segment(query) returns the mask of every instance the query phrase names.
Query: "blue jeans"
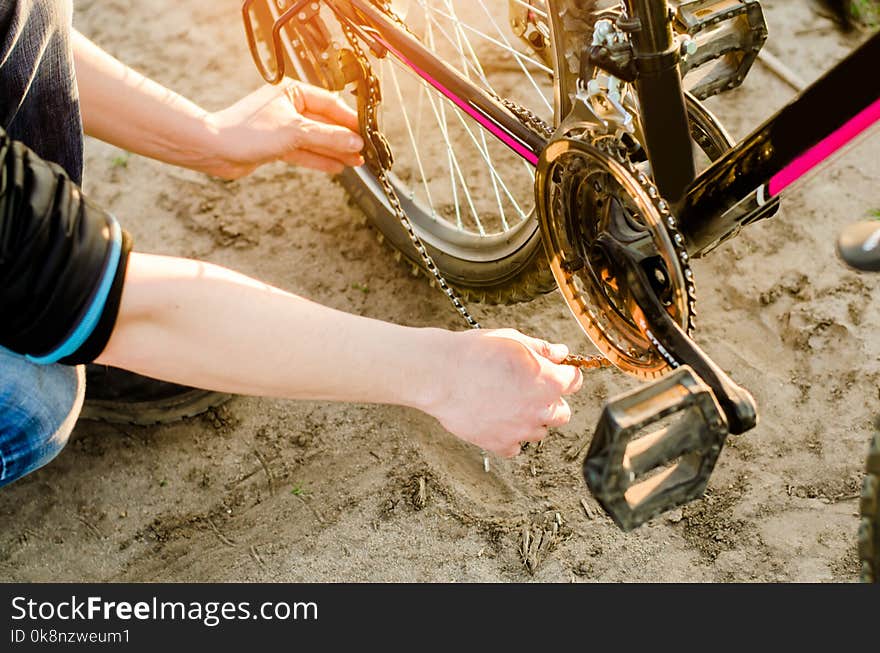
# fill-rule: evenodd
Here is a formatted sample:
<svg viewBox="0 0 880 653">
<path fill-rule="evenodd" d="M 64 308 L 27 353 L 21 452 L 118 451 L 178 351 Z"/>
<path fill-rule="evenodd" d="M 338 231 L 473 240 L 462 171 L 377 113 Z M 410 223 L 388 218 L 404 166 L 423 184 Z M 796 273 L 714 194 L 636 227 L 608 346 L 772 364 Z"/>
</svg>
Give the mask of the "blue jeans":
<svg viewBox="0 0 880 653">
<path fill-rule="evenodd" d="M 24 143 L 43 158 L 60 164 L 77 183 L 81 183 L 83 158 L 83 136 L 71 47 L 72 0 L 0 0 L 0 122 L 11 137 Z M 83 369 L 56 365 L 38 366 L 0 347 L 0 487 L 44 465 L 57 455 L 66 443 L 82 404 L 85 386 Z"/>
<path fill-rule="evenodd" d="M 19 355 L 0 347 L 0 488 L 50 462 L 65 446 L 81 409 L 85 388 L 84 368 L 57 365 L 41 366 L 29 362 Z"/>
</svg>

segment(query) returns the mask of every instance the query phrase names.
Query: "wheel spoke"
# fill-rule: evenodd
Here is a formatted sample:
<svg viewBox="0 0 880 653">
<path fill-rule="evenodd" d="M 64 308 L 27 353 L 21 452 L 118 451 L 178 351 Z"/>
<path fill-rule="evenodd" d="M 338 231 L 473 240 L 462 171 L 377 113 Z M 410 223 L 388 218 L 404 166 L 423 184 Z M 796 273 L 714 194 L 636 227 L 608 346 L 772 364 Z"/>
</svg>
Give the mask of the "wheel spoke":
<svg viewBox="0 0 880 653">
<path fill-rule="evenodd" d="M 398 99 L 399 103 L 403 111 L 403 117 L 414 155 L 416 159 L 420 175 L 432 216 L 436 218 L 436 211 L 431 196 L 424 167 L 416 140 L 414 136 L 411 124 L 395 70 L 393 65 L 389 65 L 390 74 Z M 414 189 L 411 192 L 411 199 L 414 199 Z"/>
<path fill-rule="evenodd" d="M 465 119 L 460 112 L 455 113 L 461 124 L 485 162 L 486 162 L 492 175 L 493 184 L 499 184 L 504 193 L 522 219 L 526 219 L 528 216 L 522 209 L 507 187 L 503 180 L 492 165 L 488 152 L 487 146 L 484 139 L 483 147 L 481 147 Z M 501 205 L 501 200 L 496 187 L 496 195 L 501 213 L 502 219 L 505 223 L 505 229 L 508 228 Z"/>
<path fill-rule="evenodd" d="M 472 132 L 463 118 L 460 111 L 456 111 L 456 116 L 461 124 L 468 134 L 475 147 L 480 153 L 489 170 L 503 231 L 507 231 L 509 227 L 499 190 L 497 173 L 489 152 L 484 129 L 480 131 L 480 138 L 482 142 L 482 148 L 474 137 Z M 467 43 L 468 50 L 474 53 L 470 43 L 456 16 L 456 37 L 458 41 L 459 51 L 465 73 L 468 78 L 471 78 L 467 73 L 467 60 L 464 50 L 464 43 Z M 445 0 L 445 6 L 455 16 L 455 11 L 449 0 Z M 486 79 L 478 60 L 475 56 L 475 62 L 479 69 L 482 77 Z M 516 208 L 521 211 L 512 196 L 511 200 Z"/>
<path fill-rule="evenodd" d="M 447 135 L 445 115 L 441 121 L 441 115 L 437 110 L 433 99 L 429 90 L 427 97 L 441 133 L 446 144 L 447 158 L 449 165 L 450 182 L 453 195 L 453 200 L 456 219 L 456 224 L 459 230 L 463 230 L 463 223 L 461 215 L 460 204 L 458 200 L 457 184 L 455 172 L 455 164 L 452 146 Z M 427 39 L 430 47 L 435 50 L 436 46 L 433 31 L 429 21 L 426 28 Z"/>
<path fill-rule="evenodd" d="M 459 164 L 458 159 L 454 152 L 455 149 L 449 136 L 448 125 L 446 117 L 446 109 L 444 100 L 436 102 L 429 94 L 428 99 L 435 114 L 442 135 L 447 147 L 447 151 L 451 161 L 451 168 L 450 173 L 454 172 L 457 178 L 460 182 L 468 205 L 471 211 L 480 235 L 486 235 L 486 233 L 474 204 L 469 188 Z M 459 223 L 461 222 L 457 197 L 456 200 L 456 210 Z"/>
<path fill-rule="evenodd" d="M 474 122 L 472 118 L 401 62 L 390 58 L 376 62 L 376 68 L 389 99 L 383 117 L 383 127 L 398 161 L 400 191 L 418 206 L 424 224 L 439 221 L 471 238 L 506 233 L 532 216 L 534 169 L 520 157 L 515 157 Z M 525 107 L 545 107 L 552 112 L 552 105 L 536 81 L 538 71 L 553 73 L 543 63 L 514 47 L 515 37 L 502 31 L 507 22 L 493 17 L 482 0 L 479 7 L 470 0 L 458 4 L 456 0 L 417 0 L 412 4 L 421 7 L 422 17 L 410 12 L 409 20 L 412 27 L 418 29 L 426 47 L 473 83 L 498 97 L 525 93 Z M 529 8 L 544 18 L 547 13 L 521 0 L 517 4 Z M 542 97 L 530 100 L 532 87 Z M 523 74 L 529 82 L 522 84 Z"/>
<path fill-rule="evenodd" d="M 454 148 L 449 137 L 445 103 L 441 100 L 435 105 L 434 99 L 429 96 L 429 100 L 435 112 L 439 109 L 438 123 L 447 146 L 451 161 L 458 179 L 460 181 L 466 200 L 478 229 L 480 235 L 485 237 L 486 233 L 475 206 L 466 180 L 459 164 L 458 159 L 454 152 Z M 456 201 L 456 213 L 460 211 L 457 200 Z"/>
<path fill-rule="evenodd" d="M 484 0 L 477 0 L 480 5 L 506 45 L 507 49 L 514 53 L 514 57 L 536 91 L 538 95 L 552 115 L 553 110 L 553 106 L 547 99 L 542 91 L 527 68 L 523 63 L 523 60 L 532 62 L 532 60 L 518 52 L 513 46 L 500 28 L 491 12 L 485 4 Z M 552 75 L 554 71 L 540 63 L 537 67 Z"/>
<path fill-rule="evenodd" d="M 471 49 L 471 54 L 472 62 L 470 59 L 466 60 L 466 68 L 469 67 L 480 79 L 492 93 L 497 94 L 493 86 L 484 73 L 480 64 L 478 56 Z M 426 14 L 429 20 L 445 39 L 454 47 L 456 46 L 456 40 L 446 31 L 441 23 L 437 20 L 429 6 L 424 5 Z M 461 73 L 468 76 L 464 69 Z M 419 0 L 420 4 L 424 0 Z"/>
<path fill-rule="evenodd" d="M 532 75 L 525 68 L 522 62 L 526 62 L 534 66 L 540 70 L 548 74 L 553 74 L 553 70 L 543 63 L 524 54 L 512 46 L 507 38 L 501 32 L 497 24 L 489 11 L 482 2 L 480 2 L 490 18 L 493 24 L 505 42 L 500 41 L 466 23 L 461 23 L 461 26 L 476 35 L 502 49 L 512 54 L 529 77 Z M 441 10 L 436 8 L 431 11 L 451 21 L 455 22 L 456 18 Z M 420 1 L 424 6 L 423 0 Z"/>
</svg>

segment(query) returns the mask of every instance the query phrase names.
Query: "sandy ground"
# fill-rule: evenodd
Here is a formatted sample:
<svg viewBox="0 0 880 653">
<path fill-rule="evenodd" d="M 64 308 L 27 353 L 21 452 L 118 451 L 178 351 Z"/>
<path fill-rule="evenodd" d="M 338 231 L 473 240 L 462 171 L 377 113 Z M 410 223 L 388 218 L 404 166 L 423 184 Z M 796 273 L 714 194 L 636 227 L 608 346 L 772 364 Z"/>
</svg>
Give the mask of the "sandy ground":
<svg viewBox="0 0 880 653">
<path fill-rule="evenodd" d="M 880 207 L 877 137 L 818 175 L 771 222 L 760 224 L 695 268 L 700 296 L 699 342 L 754 393 L 761 407 L 762 424 L 747 436 L 731 438 L 704 499 L 624 535 L 600 512 L 581 481 L 577 452 L 588 439 L 604 399 L 635 384 L 612 370 L 593 373 L 574 402 L 572 423 L 513 461 L 494 461 L 491 474 L 483 474 L 479 455 L 419 413 L 394 407 L 300 403 L 241 397 L 204 417 L 165 427 L 121 429 L 83 421 L 65 452 L 46 468 L 0 492 L 0 579 L 27 581 L 853 581 L 858 575 L 855 540 L 860 472 L 878 403 L 880 310 L 871 303 L 880 281 L 847 271 L 834 259 L 833 242 L 839 227 Z M 202 258 L 236 268 L 339 309 L 413 325 L 459 326 L 442 296 L 394 262 L 338 186 L 318 174 L 272 166 L 239 183 L 224 183 L 133 156 L 91 140 L 87 145 L 88 186 L 92 196 L 120 216 L 142 250 Z M 156 0 L 79 0 L 75 22 L 85 33 L 120 58 L 210 109 L 219 109 L 258 85 L 238 19 L 238 1 Z M 809 81 L 855 45 L 856 37 L 839 34 L 811 1 L 770 0 L 765 3 L 772 34 L 767 48 Z M 790 88 L 758 64 L 743 88 L 710 103 L 736 136 L 741 136 L 794 95 Z M 588 348 L 557 294 L 524 306 L 475 309 L 487 326 L 509 326 Z M 524 564 L 521 547 L 525 530 L 548 541 L 531 565 Z"/>
</svg>

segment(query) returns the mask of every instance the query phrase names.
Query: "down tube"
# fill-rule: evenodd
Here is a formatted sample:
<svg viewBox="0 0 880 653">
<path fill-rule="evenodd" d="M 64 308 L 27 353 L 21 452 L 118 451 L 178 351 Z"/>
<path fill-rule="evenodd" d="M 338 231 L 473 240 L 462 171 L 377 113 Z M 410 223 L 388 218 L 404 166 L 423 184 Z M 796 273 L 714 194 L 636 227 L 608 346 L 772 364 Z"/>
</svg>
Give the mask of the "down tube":
<svg viewBox="0 0 880 653">
<path fill-rule="evenodd" d="M 865 43 L 700 175 L 690 187 L 679 215 L 680 227 L 688 243 L 689 254 L 695 255 L 744 224 L 748 224 L 774 204 L 779 195 L 872 127 L 880 123 L 880 74 L 876 71 L 880 61 L 880 32 Z"/>
<path fill-rule="evenodd" d="M 536 165 L 547 141 L 527 127 L 498 100 L 437 58 L 434 54 L 369 3 L 361 0 L 350 0 L 350 4 L 377 29 L 366 32 L 359 25 L 349 20 L 349 24 L 368 38 L 376 41 L 495 137 L 532 165 Z M 348 20 L 343 14 L 340 19 Z"/>
</svg>

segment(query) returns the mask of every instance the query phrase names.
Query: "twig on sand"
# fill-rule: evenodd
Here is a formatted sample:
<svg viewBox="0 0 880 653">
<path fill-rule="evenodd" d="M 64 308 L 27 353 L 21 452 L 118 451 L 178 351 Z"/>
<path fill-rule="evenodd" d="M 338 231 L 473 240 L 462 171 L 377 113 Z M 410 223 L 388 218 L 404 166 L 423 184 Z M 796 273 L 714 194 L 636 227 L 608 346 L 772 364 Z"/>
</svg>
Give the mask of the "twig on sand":
<svg viewBox="0 0 880 653">
<path fill-rule="evenodd" d="M 590 443 L 591 439 L 588 434 L 584 436 L 577 442 L 570 447 L 565 452 L 565 458 L 569 461 L 573 461 L 581 457 L 581 456 Z"/>
<path fill-rule="evenodd" d="M 93 534 L 99 539 L 103 539 L 103 535 L 96 525 L 92 523 L 85 518 L 77 514 L 77 520 L 81 523 L 88 528 L 89 531 Z"/>
<path fill-rule="evenodd" d="M 235 547 L 235 542 L 222 534 L 212 519 L 208 517 L 207 521 L 211 528 L 222 543 L 230 547 Z"/>
<path fill-rule="evenodd" d="M 264 467 L 261 465 L 231 481 L 225 483 L 225 487 L 228 491 L 258 473 Z"/>
<path fill-rule="evenodd" d="M 768 69 L 797 92 L 803 91 L 807 85 L 799 76 L 775 56 L 766 50 L 761 50 L 758 55 L 758 60 Z"/>
<path fill-rule="evenodd" d="M 268 488 L 270 495 L 275 495 L 275 487 L 274 478 L 269 468 L 267 461 L 258 449 L 254 449 L 254 453 L 261 465 L 267 477 Z"/>
<path fill-rule="evenodd" d="M 595 512 L 589 504 L 586 499 L 582 498 L 580 502 L 588 519 L 592 521 L 595 517 Z"/>
<path fill-rule="evenodd" d="M 302 502 L 312 511 L 319 523 L 324 524 L 324 520 L 320 513 L 308 502 L 304 496 L 300 495 L 293 495 Z"/>
<path fill-rule="evenodd" d="M 523 524 L 519 551 L 522 562 L 530 574 L 534 574 L 545 555 L 554 548 L 558 540 L 560 516 L 558 520 L 554 521 L 551 528 L 546 528 L 536 525 Z"/>
<path fill-rule="evenodd" d="M 137 437 L 128 431 L 124 429 L 120 426 L 116 424 L 109 423 L 109 426 L 122 435 L 127 438 L 133 441 L 137 444 L 141 446 L 146 446 L 146 441 L 143 439 Z"/>
<path fill-rule="evenodd" d="M 255 545 L 251 545 L 249 550 L 252 557 L 261 569 L 265 571 L 266 567 L 264 562 L 257 549 Z"/>
<path fill-rule="evenodd" d="M 427 505 L 427 489 L 426 478 L 423 476 L 419 476 L 416 489 L 413 497 L 414 507 L 419 511 Z"/>
</svg>

